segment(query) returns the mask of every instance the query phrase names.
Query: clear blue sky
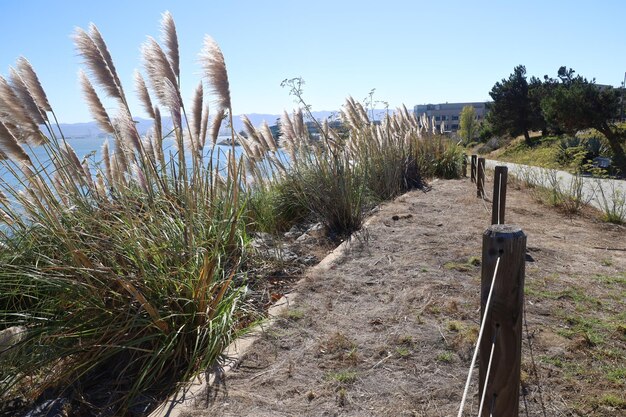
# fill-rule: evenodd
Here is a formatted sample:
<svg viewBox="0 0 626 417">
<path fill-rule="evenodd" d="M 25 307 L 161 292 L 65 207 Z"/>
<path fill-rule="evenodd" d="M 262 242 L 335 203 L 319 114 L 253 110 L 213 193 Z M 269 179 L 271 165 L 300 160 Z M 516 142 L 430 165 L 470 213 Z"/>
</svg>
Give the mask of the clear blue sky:
<svg viewBox="0 0 626 417">
<path fill-rule="evenodd" d="M 140 46 L 148 35 L 158 37 L 161 12 L 169 10 L 175 18 L 180 42 L 183 93 L 188 98 L 199 79 L 200 69 L 196 59 L 205 33 L 210 35 L 221 45 L 228 69 L 234 113 L 278 113 L 294 108 L 293 100 L 279 84 L 284 78 L 300 76 L 306 80 L 305 97 L 315 110 L 337 110 L 349 94 L 361 101 L 372 88 L 376 88 L 375 99 L 388 101 L 391 107 L 429 103 L 487 100 L 489 91 L 495 82 L 508 76 L 516 65 L 525 64 L 529 75 L 555 75 L 559 66 L 566 65 L 602 84 L 620 85 L 626 70 L 626 1 L 454 1 L 447 2 L 412 0 L 360 1 L 329 0 L 153 1 L 120 0 L 94 1 L 0 0 L 0 73 L 4 75 L 20 54 L 29 59 L 35 68 L 60 119 L 66 122 L 87 121 L 91 118 L 83 103 L 76 77 L 80 64 L 70 37 L 75 27 L 86 28 L 91 21 L 96 24 L 107 42 L 127 92 L 133 92 L 132 71 L 141 67 Z M 144 116 L 135 100 L 136 116 Z"/>
</svg>

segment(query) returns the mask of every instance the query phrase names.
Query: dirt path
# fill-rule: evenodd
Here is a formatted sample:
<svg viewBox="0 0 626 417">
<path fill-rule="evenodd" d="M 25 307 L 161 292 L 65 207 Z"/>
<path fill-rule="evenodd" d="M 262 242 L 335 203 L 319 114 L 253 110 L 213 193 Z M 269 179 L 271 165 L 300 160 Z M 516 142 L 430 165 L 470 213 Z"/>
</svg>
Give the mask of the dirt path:
<svg viewBox="0 0 626 417">
<path fill-rule="evenodd" d="M 199 416 L 456 416 L 478 327 L 481 239 L 491 217 L 486 206 L 476 197 L 469 180 L 433 181 L 431 192 L 414 191 L 382 206 L 367 227 L 366 239 L 352 247 L 348 254 L 327 272 L 309 276 L 298 286 L 299 299 L 261 337 L 226 379 L 226 386 L 211 403 L 185 415 Z M 539 399 L 541 390 L 547 416 L 575 415 L 606 416 L 626 415 L 626 301 L 626 252 L 593 248 L 626 248 L 625 228 L 581 218 L 570 219 L 534 202 L 525 192 L 509 189 L 507 222 L 520 225 L 528 235 L 529 260 L 526 270 L 527 317 L 539 378 L 534 374 L 527 342 L 523 344 L 522 376 L 529 416 L 544 416 Z M 466 408 L 477 413 L 477 385 L 472 386 L 473 404 Z"/>
</svg>

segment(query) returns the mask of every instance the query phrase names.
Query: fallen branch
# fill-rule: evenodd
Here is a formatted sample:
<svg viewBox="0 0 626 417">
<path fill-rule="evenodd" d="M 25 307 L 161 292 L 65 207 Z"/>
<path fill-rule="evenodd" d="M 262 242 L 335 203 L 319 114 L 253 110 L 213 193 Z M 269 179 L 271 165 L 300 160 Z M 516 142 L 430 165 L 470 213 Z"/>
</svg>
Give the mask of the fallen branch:
<svg viewBox="0 0 626 417">
<path fill-rule="evenodd" d="M 592 248 L 597 249 L 611 251 L 622 251 L 626 252 L 626 248 L 617 248 L 601 247 L 595 246 Z"/>
</svg>

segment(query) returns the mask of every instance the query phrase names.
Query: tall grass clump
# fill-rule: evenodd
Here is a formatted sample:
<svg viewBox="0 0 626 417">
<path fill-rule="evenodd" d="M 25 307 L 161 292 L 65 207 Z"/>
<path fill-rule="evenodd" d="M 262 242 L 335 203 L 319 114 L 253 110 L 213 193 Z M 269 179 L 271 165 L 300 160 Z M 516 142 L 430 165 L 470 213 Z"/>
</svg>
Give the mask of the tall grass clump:
<svg viewBox="0 0 626 417">
<path fill-rule="evenodd" d="M 603 213 L 603 220 L 610 223 L 618 224 L 622 224 L 626 223 L 626 194 L 623 188 L 621 190 L 614 180 L 608 180 L 596 179 L 595 188 L 596 201 L 597 201 Z"/>
<path fill-rule="evenodd" d="M 220 124 L 224 115 L 232 118 L 227 74 L 223 57 L 216 43 L 208 37 L 200 57 L 205 76 L 188 108 L 181 99 L 178 41 L 172 15 L 164 13 L 162 23 L 162 43 L 149 37 L 143 47 L 144 72 L 135 74 L 135 88 L 146 113 L 154 120 L 149 134 L 140 136 L 111 55 L 96 25 L 75 31 L 74 42 L 86 69 L 79 75 L 86 102 L 100 129 L 110 135 L 102 150 L 102 163 L 80 158 L 65 140 L 53 110 L 31 64 L 21 57 L 6 79 L 0 77 L 0 166 L 14 181 L 0 180 L 0 220 L 3 246 L 0 250 L 0 330 L 19 329 L 21 339 L 10 347 L 0 346 L 0 403 L 16 397 L 39 402 L 56 397 L 68 399 L 72 415 L 139 415 L 189 381 L 197 373 L 218 367 L 221 353 L 236 334 L 243 289 L 240 265 L 245 237 L 241 191 L 244 180 L 243 169 L 232 152 L 222 164 L 212 159 L 219 127 L 210 129 L 205 85 L 212 90 L 218 109 L 214 122 Z M 31 146 L 43 146 L 49 162 L 43 164 L 28 151 Z M 171 116 L 172 126 L 163 126 L 161 114 Z M 166 137 L 174 138 L 174 149 L 164 147 Z"/>
<path fill-rule="evenodd" d="M 367 211 L 379 202 L 391 199 L 410 189 L 420 187 L 426 179 L 435 176 L 454 178 L 460 176 L 464 154 L 462 149 L 431 133 L 430 120 L 420 120 L 403 108 L 379 122 L 371 121 L 364 106 L 349 97 L 341 112 L 340 128 L 332 128 L 328 122 L 305 122 L 305 112 L 312 118 L 307 106 L 290 114 L 284 112 L 280 125 L 280 141 L 288 162 L 284 161 L 272 144 L 269 135 L 247 125 L 247 138 L 241 138 L 254 180 L 252 200 L 274 199 L 288 211 L 280 209 L 280 213 L 298 213 L 293 218 L 311 218 L 324 224 L 331 238 L 342 239 L 361 227 Z M 292 83 L 292 92 L 303 105 L 301 82 Z M 268 218 L 270 214 L 254 208 L 259 204 L 252 204 L 251 208 L 256 218 Z M 280 225 L 290 224 L 282 218 Z"/>
</svg>

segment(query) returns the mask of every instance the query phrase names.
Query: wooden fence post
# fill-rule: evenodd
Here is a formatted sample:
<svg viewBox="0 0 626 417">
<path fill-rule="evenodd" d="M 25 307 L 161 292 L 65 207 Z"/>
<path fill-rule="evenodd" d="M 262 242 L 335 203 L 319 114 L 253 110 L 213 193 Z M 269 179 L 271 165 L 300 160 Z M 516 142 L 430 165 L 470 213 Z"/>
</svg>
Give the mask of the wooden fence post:
<svg viewBox="0 0 626 417">
<path fill-rule="evenodd" d="M 491 224 L 505 224 L 506 193 L 507 187 L 507 178 L 508 168 L 505 166 L 495 166 L 494 183 L 492 207 L 492 217 Z"/>
<path fill-rule="evenodd" d="M 526 235 L 519 227 L 511 225 L 491 225 L 483 234 L 481 293 L 481 317 L 483 317 L 497 259 L 500 258 L 488 315 L 484 317 L 485 325 L 483 336 L 480 345 L 479 385 L 481 398 L 485 389 L 486 391 L 483 413 L 480 417 L 496 416 L 519 417 L 520 370 L 524 289 Z M 493 341 L 496 340 L 490 375 L 486 375 Z"/>
<path fill-rule="evenodd" d="M 471 157 L 471 174 L 470 172 L 471 177 L 471 181 L 472 183 L 476 183 L 477 162 L 477 156 L 476 154 L 472 154 Z"/>
<path fill-rule="evenodd" d="M 485 158 L 478 158 L 477 163 L 477 173 L 476 177 L 477 191 L 477 197 L 484 197 L 485 193 L 484 194 L 485 174 Z"/>
</svg>

